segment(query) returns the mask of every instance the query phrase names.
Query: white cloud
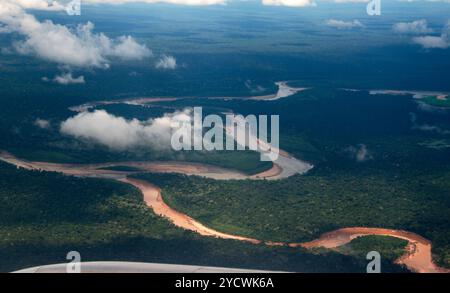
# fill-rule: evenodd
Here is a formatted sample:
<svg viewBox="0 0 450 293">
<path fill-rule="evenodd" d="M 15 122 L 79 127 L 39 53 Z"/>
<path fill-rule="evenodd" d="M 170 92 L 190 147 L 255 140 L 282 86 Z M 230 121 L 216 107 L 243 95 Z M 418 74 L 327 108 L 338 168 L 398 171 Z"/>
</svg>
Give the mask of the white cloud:
<svg viewBox="0 0 450 293">
<path fill-rule="evenodd" d="M 422 2 L 437 2 L 450 3 L 450 0 L 422 0 Z M 421 2 L 421 0 L 397 0 L 400 2 Z"/>
<path fill-rule="evenodd" d="M 58 75 L 52 80 L 55 82 L 63 85 L 74 84 L 84 84 L 85 82 L 84 76 L 74 77 L 73 78 L 72 73 L 63 73 L 65 74 Z"/>
<path fill-rule="evenodd" d="M 173 56 L 169 56 L 165 55 L 157 61 L 155 65 L 156 68 L 161 69 L 174 69 L 177 67 L 177 63 L 175 58 Z"/>
<path fill-rule="evenodd" d="M 90 4 L 116 4 L 137 3 L 135 2 L 152 4 L 157 3 L 165 3 L 183 5 L 192 5 L 197 6 L 206 5 L 210 5 L 225 4 L 227 0 L 83 0 L 83 3 Z"/>
<path fill-rule="evenodd" d="M 110 63 L 109 58 L 114 57 L 125 60 L 140 60 L 151 55 L 151 51 L 144 45 L 140 45 L 131 36 L 123 36 L 116 39 L 111 39 L 102 33 L 93 33 L 94 25 L 89 22 L 83 25 L 79 25 L 76 29 L 72 30 L 62 25 L 56 24 L 49 20 L 41 22 L 37 20 L 34 16 L 25 12 L 21 6 L 11 0 L 3 0 L 0 4 L 0 23 L 3 23 L 10 31 L 15 32 L 23 36 L 25 40 L 16 43 L 15 47 L 20 53 L 34 55 L 48 61 L 60 64 L 78 67 L 97 67 L 108 68 Z"/>
<path fill-rule="evenodd" d="M 354 146 L 350 146 L 345 149 L 346 152 L 354 159 L 358 162 L 362 162 L 370 160 L 374 159 L 373 158 L 372 154 L 368 151 L 367 146 L 364 144 L 360 144 L 356 147 Z"/>
<path fill-rule="evenodd" d="M 262 4 L 268 6 L 282 6 L 297 7 L 316 6 L 316 4 L 314 0 L 262 0 Z"/>
<path fill-rule="evenodd" d="M 53 79 L 49 79 L 48 77 L 44 77 L 43 76 L 42 81 L 47 82 L 53 81 L 53 82 L 64 85 L 75 84 L 84 84 L 85 82 L 84 76 L 74 77 L 73 77 L 72 73 L 68 72 L 70 73 L 63 73 L 54 77 Z"/>
<path fill-rule="evenodd" d="M 365 26 L 358 20 L 348 21 L 347 21 L 331 19 L 330 19 L 326 21 L 326 25 L 340 29 L 344 29 L 361 28 Z"/>
<path fill-rule="evenodd" d="M 446 49 L 450 47 L 450 21 L 448 21 L 446 25 L 444 27 L 440 36 L 422 36 L 413 38 L 413 42 L 420 45 L 424 48 L 427 49 L 431 49 L 435 48 L 440 49 Z"/>
<path fill-rule="evenodd" d="M 223 5 L 227 4 L 228 0 L 82 0 L 84 5 L 107 4 L 117 5 L 131 3 L 145 3 L 147 4 L 164 3 L 179 5 L 204 6 L 209 5 Z M 26 9 L 64 10 L 63 4 L 70 0 L 60 1 L 62 0 L 14 0 L 17 4 Z M 262 0 L 262 5 L 279 6 L 302 7 L 309 6 L 316 6 L 315 0 Z M 370 0 L 327 0 L 338 4 L 353 3 L 366 3 Z M 450 3 L 450 0 L 424 0 L 428 2 L 439 2 Z M 401 2 L 417 2 L 421 0 L 397 0 Z"/>
<path fill-rule="evenodd" d="M 450 43 L 446 39 L 441 36 L 420 36 L 422 37 L 417 37 L 413 38 L 413 42 L 418 44 L 422 46 L 423 48 L 428 49 L 434 48 L 445 49 L 449 47 L 450 47 Z"/>
<path fill-rule="evenodd" d="M 369 0 L 334 0 L 335 3 L 365 3 L 369 2 Z"/>
<path fill-rule="evenodd" d="M 82 140 L 93 142 L 106 146 L 113 150 L 128 150 L 143 147 L 148 147 L 157 150 L 169 150 L 171 147 L 171 127 L 175 121 L 190 121 L 191 117 L 191 110 L 187 109 L 171 114 L 167 114 L 162 117 L 145 121 L 140 121 L 136 119 L 128 120 L 110 114 L 103 110 L 97 110 L 93 112 L 83 112 L 61 123 L 60 131 L 64 134 L 69 135 Z"/>
<path fill-rule="evenodd" d="M 250 90 L 251 93 L 260 93 L 265 91 L 266 90 L 263 86 L 256 84 L 255 84 L 250 80 L 246 80 L 244 83 L 245 87 Z"/>
<path fill-rule="evenodd" d="M 225 4 L 227 0 L 82 0 L 82 4 L 112 4 L 114 5 L 132 3 L 148 3 L 146 4 L 165 3 L 183 5 L 210 5 Z M 55 10 L 62 10 L 65 8 L 64 5 L 71 1 L 67 0 L 63 1 L 59 0 L 8 0 L 14 2 L 18 5 L 25 9 Z"/>
<path fill-rule="evenodd" d="M 51 127 L 50 122 L 47 120 L 38 118 L 38 119 L 35 120 L 34 125 L 40 128 L 45 129 L 50 129 Z"/>
<path fill-rule="evenodd" d="M 393 25 L 393 30 L 398 33 L 405 34 L 423 34 L 432 32 L 432 29 L 429 28 L 426 20 L 424 19 L 420 19 L 422 20 L 418 20 L 411 22 L 403 22 L 397 23 Z"/>
<path fill-rule="evenodd" d="M 422 111 L 426 112 L 435 113 L 448 113 L 449 111 L 449 109 L 447 108 L 434 106 L 426 103 L 419 100 L 416 100 L 417 104 L 417 108 Z"/>
<path fill-rule="evenodd" d="M 411 129 L 416 130 L 424 131 L 427 132 L 431 132 L 443 135 L 448 135 L 450 134 L 450 130 L 442 129 L 441 127 L 433 125 L 425 124 L 418 124 L 417 121 L 417 115 L 414 113 L 409 113 L 410 115 L 410 119 L 412 124 Z"/>
<path fill-rule="evenodd" d="M 124 60 L 141 60 L 147 57 L 152 56 L 152 52 L 144 45 L 139 44 L 130 36 L 122 36 L 118 38 L 116 43 L 108 38 L 105 39 L 109 42 L 106 47 L 106 54 L 112 56 L 118 57 Z"/>
<path fill-rule="evenodd" d="M 25 9 L 29 9 L 48 10 L 60 10 L 64 9 L 62 5 L 57 1 L 49 0 L 10 0 L 10 2 L 13 2 Z M 7 1 L 9 0 L 4 0 Z"/>
</svg>

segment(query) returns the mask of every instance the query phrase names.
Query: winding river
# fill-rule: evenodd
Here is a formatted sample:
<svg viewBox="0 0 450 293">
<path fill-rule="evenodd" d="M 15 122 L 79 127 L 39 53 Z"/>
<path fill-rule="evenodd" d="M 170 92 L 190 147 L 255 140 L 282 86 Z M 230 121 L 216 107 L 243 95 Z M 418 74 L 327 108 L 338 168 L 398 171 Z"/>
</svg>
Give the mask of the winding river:
<svg viewBox="0 0 450 293">
<path fill-rule="evenodd" d="M 90 102 L 80 105 L 70 107 L 69 110 L 79 113 L 96 108 L 97 107 L 111 105 L 122 104 L 146 107 L 153 103 L 164 102 L 170 102 L 183 99 L 193 98 L 188 96 L 186 97 L 147 97 L 131 98 Z M 278 88 L 277 92 L 272 94 L 255 96 L 233 96 L 211 97 L 195 97 L 200 99 L 223 100 L 245 100 L 268 101 L 273 101 L 289 97 L 309 89 L 308 87 L 293 87 L 288 85 L 288 81 L 279 81 L 274 83 Z M 162 104 L 158 104 L 159 107 L 166 107 Z M 167 106 L 168 108 L 172 107 Z"/>
<path fill-rule="evenodd" d="M 201 235 L 226 239 L 230 239 L 271 246 L 284 246 L 309 248 L 322 247 L 333 249 L 346 244 L 359 237 L 370 235 L 383 235 L 408 240 L 408 245 L 404 254 L 394 262 L 404 265 L 413 272 L 430 273 L 450 272 L 450 270 L 438 267 L 432 260 L 431 242 L 417 234 L 405 231 L 379 228 L 355 227 L 344 228 L 329 232 L 312 241 L 303 243 L 288 243 L 264 241 L 252 238 L 224 233 L 207 227 L 191 217 L 172 208 L 163 201 L 160 188 L 148 182 L 127 177 L 134 172 L 109 170 L 104 168 L 119 166 L 135 167 L 141 172 L 177 173 L 189 175 L 195 175 L 218 180 L 245 179 L 257 180 L 261 179 L 274 180 L 286 178 L 296 174 L 303 174 L 312 169 L 313 165 L 297 159 L 281 149 L 277 149 L 279 156 L 273 163 L 272 168 L 258 174 L 250 176 L 238 171 L 218 167 L 206 164 L 174 161 L 124 162 L 89 164 L 62 164 L 43 162 L 37 162 L 20 159 L 9 153 L 0 150 L 0 160 L 28 170 L 36 170 L 56 172 L 75 176 L 114 179 L 132 185 L 141 191 L 145 202 L 156 214 L 166 218 L 178 227 L 195 232 Z M 154 102 L 169 102 L 189 97 L 145 97 L 139 98 L 94 102 L 68 108 L 74 112 L 84 112 L 99 106 L 115 104 L 126 104 L 147 107 Z M 277 82 L 278 91 L 272 95 L 244 97 L 204 97 L 208 99 L 235 99 L 269 101 L 276 100 L 294 95 L 310 88 L 297 88 L 289 86 L 287 82 Z M 262 143 L 258 139 L 258 144 Z"/>
<path fill-rule="evenodd" d="M 432 260 L 431 242 L 417 234 L 405 231 L 379 228 L 353 227 L 340 229 L 324 234 L 317 239 L 310 242 L 300 243 L 291 243 L 269 242 L 237 235 L 227 234 L 207 227 L 189 216 L 170 207 L 163 200 L 160 188 L 146 181 L 128 178 L 132 172 L 106 170 L 101 168 L 116 166 L 124 166 L 137 167 L 143 171 L 154 172 L 171 172 L 202 176 L 217 179 L 278 179 L 290 176 L 290 172 L 283 172 L 283 163 L 274 165 L 272 169 L 253 176 L 248 176 L 239 172 L 197 163 L 173 162 L 129 162 L 94 164 L 60 164 L 22 160 L 7 152 L 0 152 L 0 160 L 4 161 L 19 167 L 31 170 L 53 171 L 76 176 L 114 179 L 134 186 L 142 192 L 146 205 L 152 209 L 155 213 L 170 220 L 173 224 L 181 228 L 195 232 L 201 235 L 249 242 L 256 244 L 265 244 L 271 246 L 284 246 L 309 248 L 322 247 L 333 249 L 346 244 L 358 237 L 370 235 L 384 235 L 407 240 L 408 244 L 405 254 L 394 262 L 404 265 L 413 272 L 426 273 L 433 273 L 450 272 L 450 270 L 438 267 Z M 284 152 L 280 152 L 280 158 L 288 162 L 296 159 Z M 301 166 L 295 162 L 293 166 Z M 297 171 L 302 173 L 303 169 Z"/>
</svg>

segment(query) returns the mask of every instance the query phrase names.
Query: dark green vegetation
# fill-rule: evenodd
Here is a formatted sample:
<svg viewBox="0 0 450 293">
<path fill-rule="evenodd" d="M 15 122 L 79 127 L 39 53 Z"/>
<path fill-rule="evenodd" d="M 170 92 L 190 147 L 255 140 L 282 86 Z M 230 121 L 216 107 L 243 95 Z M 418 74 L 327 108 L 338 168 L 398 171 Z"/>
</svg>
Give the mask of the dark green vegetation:
<svg viewBox="0 0 450 293">
<path fill-rule="evenodd" d="M 436 96 L 428 96 L 421 99 L 421 102 L 423 102 L 430 105 L 439 107 L 450 108 L 450 100 L 448 96 L 445 97 L 440 99 Z"/>
<path fill-rule="evenodd" d="M 138 191 L 130 186 L 106 180 L 73 178 L 54 173 L 21 170 L 0 161 L 0 270 L 5 272 L 36 265 L 66 262 L 65 257 L 68 251 L 76 250 L 80 252 L 83 261 L 114 260 L 221 266 L 291 271 L 316 272 L 365 272 L 366 261 L 363 257 L 343 255 L 332 251 L 308 251 L 284 247 L 277 248 L 250 244 L 237 241 L 215 239 L 204 237 L 176 228 L 166 220 L 154 214 L 144 203 Z M 403 271 L 400 267 L 387 263 L 385 267 L 386 271 Z"/>
<path fill-rule="evenodd" d="M 255 152 L 249 151 L 220 151 L 216 152 L 202 152 L 204 153 L 188 152 L 186 154 L 186 161 L 196 162 L 214 165 L 243 172 L 249 175 L 251 175 L 259 173 L 269 169 L 273 166 L 272 162 L 264 161 L 260 161 L 260 154 Z"/>
<path fill-rule="evenodd" d="M 423 50 L 391 32 L 392 25 L 407 16 L 413 19 L 433 19 L 430 24 L 437 34 L 448 20 L 448 12 L 438 6 L 445 3 L 419 3 L 415 6 L 389 0 L 383 18 L 362 17 L 361 6 L 321 4 L 330 14 L 320 12 L 314 8 L 263 7 L 245 3 L 210 7 L 180 7 L 172 5 L 109 7 L 86 6 L 82 16 L 75 18 L 60 14 L 36 12 L 37 17 L 72 26 L 92 20 L 97 30 L 109 36 L 131 35 L 152 49 L 156 56 L 172 53 L 180 66 L 175 70 L 160 71 L 152 67 L 153 59 L 142 62 L 114 61 L 109 70 L 74 69 L 74 76 L 84 75 L 86 84 L 64 86 L 42 80 L 43 75 L 51 78 L 60 73 L 60 67 L 31 56 L 18 55 L 10 45 L 23 39 L 16 35 L 0 34 L 0 107 L 0 148 L 32 160 L 71 163 L 142 160 L 188 160 L 208 163 L 254 173 L 269 168 L 270 164 L 261 164 L 256 153 L 242 154 L 157 153 L 147 150 L 120 152 L 62 135 L 59 131 L 60 123 L 75 114 L 67 108 L 87 102 L 140 97 L 193 97 L 171 103 L 158 103 L 150 107 L 112 105 L 99 107 L 118 116 L 147 120 L 186 106 L 201 105 L 220 112 L 230 109 L 241 114 L 280 114 L 281 147 L 297 157 L 313 163 L 316 167 L 305 177 L 298 176 L 279 182 L 216 182 L 195 178 L 152 176 L 147 178 L 163 185 L 165 198 L 176 207 L 219 229 L 269 239 L 301 240 L 308 239 L 335 228 L 354 225 L 381 226 L 414 231 L 432 240 L 435 254 L 442 265 L 450 266 L 449 207 L 450 150 L 448 146 L 449 114 L 425 112 L 408 96 L 371 96 L 364 92 L 345 92 L 337 88 L 370 88 L 449 91 L 450 50 Z M 38 264 L 64 261 L 67 250 L 79 249 L 85 259 L 113 259 L 218 265 L 306 271 L 365 271 L 365 261 L 329 252 L 310 254 L 287 248 L 270 248 L 242 243 L 203 238 L 174 228 L 144 207 L 135 190 L 110 181 L 66 178 L 55 174 L 23 172 L 1 165 L 1 241 L 0 258 L 3 271 Z M 274 81 L 295 80 L 294 86 L 312 86 L 311 90 L 274 102 L 201 100 L 196 97 L 261 95 L 276 92 Z M 361 19 L 365 26 L 362 30 L 337 30 L 323 24 L 331 15 L 337 19 Z M 43 130 L 35 125 L 36 118 L 48 120 L 51 126 Z M 364 160 L 357 161 L 362 144 L 369 153 Z M 412 124 L 410 112 L 417 115 L 417 125 Z"/>
<path fill-rule="evenodd" d="M 116 165 L 118 166 L 114 166 L 99 168 L 99 170 L 109 170 L 113 171 L 128 172 L 136 172 L 143 171 L 142 169 L 135 167 L 130 166 L 126 166 Z"/>
<path fill-rule="evenodd" d="M 347 255 L 352 255 L 361 257 L 365 257 L 369 251 L 375 251 L 379 252 L 382 257 L 391 262 L 394 261 L 405 253 L 405 249 L 408 243 L 409 242 L 405 240 L 387 236 L 379 236 L 369 235 L 371 236 L 359 237 L 353 240 L 349 243 L 336 249 L 340 252 Z"/>
<path fill-rule="evenodd" d="M 192 152 L 185 152 L 186 155 L 183 161 L 201 163 L 223 167 L 224 168 L 237 170 L 249 175 L 257 174 L 271 168 L 272 166 L 272 162 L 263 162 L 259 160 L 259 154 L 248 151 L 237 152 L 229 151 L 225 151 L 221 152 L 210 152 L 206 153 Z M 106 170 L 130 172 L 137 172 L 142 170 L 136 167 L 128 166 L 122 166 L 118 165 L 115 166 L 100 168 Z M 170 161 L 170 158 L 166 159 Z"/>
<path fill-rule="evenodd" d="M 433 241 L 433 250 L 440 264 L 449 266 L 450 236 L 447 217 L 450 213 L 450 172 L 438 177 L 431 176 L 387 178 L 381 174 L 361 175 L 355 177 L 343 172 L 325 176 L 313 173 L 278 181 L 218 181 L 201 178 L 170 174 L 143 174 L 134 176 L 156 184 L 161 187 L 164 200 L 171 206 L 197 219 L 204 224 L 220 231 L 253 237 L 258 239 L 287 242 L 301 242 L 313 240 L 323 233 L 344 227 L 360 226 L 402 229 L 415 232 Z"/>
<path fill-rule="evenodd" d="M 449 129 L 450 121 L 448 116 L 421 112 L 410 97 L 373 96 L 363 93 L 349 93 L 322 86 L 279 101 L 266 103 L 249 101 L 181 100 L 170 104 L 175 107 L 201 105 L 218 108 L 227 108 L 243 114 L 281 114 L 281 147 L 298 157 L 312 162 L 316 167 L 308 174 L 277 182 L 232 181 L 224 182 L 168 175 L 148 175 L 147 179 L 164 187 L 164 197 L 170 205 L 219 230 L 270 240 L 286 240 L 298 242 L 312 239 L 327 231 L 346 226 L 387 227 L 412 231 L 432 240 L 436 258 L 441 265 L 449 266 L 450 251 L 449 220 L 450 148 L 435 149 L 425 146 L 424 142 L 447 139 L 443 134 L 412 129 L 409 112 L 417 112 L 417 123 L 438 124 L 445 129 Z M 39 129 L 33 125 L 34 117 L 42 117 L 39 112 L 58 113 L 57 104 L 50 104 L 56 108 L 37 111 L 15 125 L 18 115 L 15 108 L 0 118 L 5 139 L 0 144 L 19 156 L 45 161 L 45 156 L 58 160 L 71 162 L 133 160 L 149 160 L 148 154 L 130 153 L 116 153 L 61 136 L 54 125 L 52 130 Z M 98 250 L 93 250 L 91 256 L 98 254 L 97 259 L 113 257 L 102 252 L 115 250 L 117 243 L 123 243 L 120 259 L 196 263 L 195 256 L 188 250 L 180 261 L 168 251 L 158 250 L 164 257 L 158 258 L 152 253 L 131 252 L 127 247 L 138 249 L 136 242 L 117 232 L 114 225 L 93 228 L 76 239 L 82 248 L 93 238 L 103 243 Z M 312 255 L 299 256 L 291 251 L 289 261 L 284 255 L 268 264 L 267 254 L 278 253 L 278 248 L 258 248 L 265 252 L 257 257 L 254 246 L 239 243 L 248 254 L 256 257 L 245 265 L 238 261 L 243 255 L 223 257 L 216 265 L 243 266 L 290 270 L 308 270 L 302 266 L 310 261 L 298 259 Z M 196 153 L 188 154 L 194 161 L 202 161 L 239 169 L 249 168 L 238 151 L 228 157 L 209 154 L 196 160 Z M 16 237 L 33 232 L 31 238 L 36 240 L 23 243 L 21 253 L 50 235 L 63 234 L 61 230 L 47 234 L 53 228 L 30 224 L 27 230 L 16 230 Z M 145 222 L 126 216 L 130 234 L 145 238 L 144 243 L 150 246 L 144 232 L 139 232 Z M 356 151 L 363 143 L 370 154 L 364 161 L 357 161 Z M 168 226 L 150 234 L 155 238 L 166 236 Z M 259 170 L 259 156 L 252 152 L 253 171 Z M 39 255 L 48 249 L 47 255 L 59 250 L 58 246 L 39 248 Z M 235 246 L 229 245 L 224 249 L 218 243 L 210 252 L 216 254 Z M 327 264 L 309 270 L 335 271 Z M 67 116 L 50 119 L 59 122 L 72 114 L 68 112 Z M 181 236 L 173 243 L 182 243 L 186 236 Z M 340 263 L 344 267 L 353 270 L 354 266 Z M 165 154 L 155 154 L 154 158 L 164 158 Z M 258 257 L 264 258 L 264 264 L 256 261 Z M 104 240 L 104 234 L 113 236 Z M 179 158 L 186 160 L 184 152 Z M 11 185 L 17 181 L 10 177 Z M 102 192 L 102 196 L 108 196 L 108 192 Z M 15 258 L 9 258 L 12 266 Z"/>
<path fill-rule="evenodd" d="M 156 150 L 146 147 L 120 151 L 110 149 L 104 146 L 95 144 L 91 141 L 80 140 L 64 135 L 59 132 L 60 123 L 66 119 L 77 114 L 67 110 L 68 104 L 64 108 L 38 109 L 36 113 L 30 114 L 17 122 L 16 117 L 21 114 L 16 112 L 8 113 L 0 117 L 0 135 L 4 135 L 4 139 L 0 141 L 0 150 L 6 150 L 21 158 L 36 161 L 62 163 L 91 163 L 137 161 L 178 161 L 199 162 L 236 170 L 251 175 L 264 171 L 272 167 L 272 162 L 261 162 L 259 153 L 252 151 L 235 152 L 231 151 L 190 151 L 174 152 L 168 145 L 166 150 Z M 113 114 L 129 119 L 136 118 L 145 121 L 152 118 L 161 117 L 164 113 L 174 111 L 175 107 L 170 107 L 164 104 L 152 107 L 144 107 L 124 105 L 112 105 L 98 108 L 101 109 L 106 108 Z M 48 128 L 44 129 L 38 127 L 35 122 L 38 117 L 44 117 L 50 123 Z M 42 116 L 38 113 L 50 111 L 50 116 Z"/>
<path fill-rule="evenodd" d="M 168 175 L 146 175 L 149 180 L 164 187 L 164 197 L 170 205 L 219 230 L 275 241 L 279 240 L 297 242 L 313 239 L 323 233 L 340 227 L 353 226 L 387 227 L 413 231 L 431 240 L 436 258 L 441 265 L 449 266 L 450 251 L 449 220 L 450 148 L 435 149 L 425 146 L 424 142 L 446 139 L 445 135 L 412 128 L 409 112 L 417 113 L 417 123 L 438 124 L 444 128 L 449 128 L 450 122 L 448 116 L 420 112 L 410 97 L 371 96 L 364 93 L 348 93 L 323 86 L 276 102 L 265 103 L 249 101 L 180 100 L 171 104 L 175 107 L 202 105 L 219 108 L 228 108 L 243 114 L 281 114 L 281 147 L 300 158 L 311 162 L 316 166 L 309 174 L 275 182 L 233 181 L 225 182 Z M 69 161 L 103 161 L 145 159 L 150 157 L 137 153 L 115 153 L 60 136 L 56 130 L 39 130 L 33 124 L 33 118 L 41 115 L 34 114 L 16 126 L 19 130 L 13 133 L 8 123 L 3 125 L 8 137 L 0 143 L 18 155 L 44 161 L 46 156 Z M 136 249 L 134 241 L 123 240 L 112 225 L 91 230 L 78 239 L 81 246 L 96 234 L 107 247 L 115 247 L 117 242 Z M 196 153 L 188 154 L 194 161 L 203 161 L 238 169 L 249 168 L 238 151 L 228 157 L 209 154 L 196 160 Z M 287 265 L 283 256 L 274 263 L 268 264 L 265 268 L 303 271 L 308 269 L 292 265 L 292 258 Z M 130 234 L 144 237 L 140 231 L 143 221 L 127 218 Z M 156 259 L 153 254 L 143 254 L 141 259 L 133 252 L 121 253 L 121 259 L 150 260 Z M 364 161 L 357 161 L 356 151 L 363 143 L 371 154 Z M 228 254 L 220 265 L 240 266 L 239 262 L 231 262 Z M 45 239 L 44 232 L 50 227 L 35 229 L 42 234 L 32 239 Z M 11 123 L 16 119 L 8 114 L 0 118 Z M 169 252 L 162 252 L 170 262 L 177 262 Z M 162 237 L 166 228 L 162 228 L 151 237 Z M 186 258 L 186 263 L 197 263 L 192 255 Z M 254 163 L 260 164 L 258 154 L 252 153 Z M 110 258 L 99 250 L 97 259 Z M 279 248 L 257 248 L 272 253 Z M 22 246 L 31 247 L 37 243 L 30 240 Z M 260 267 L 255 257 L 254 262 L 244 265 Z M 254 250 L 250 244 L 233 244 Z M 113 235 L 108 241 L 101 238 L 103 234 Z M 258 165 L 252 165 L 253 172 L 260 170 Z M 186 160 L 186 154 L 180 154 L 180 159 Z M 331 270 L 328 264 L 321 270 Z M 162 158 L 165 154 L 158 154 L 154 157 Z M 311 270 L 320 270 L 319 265 Z M 31 223 L 28 230 L 34 229 Z"/>
</svg>

